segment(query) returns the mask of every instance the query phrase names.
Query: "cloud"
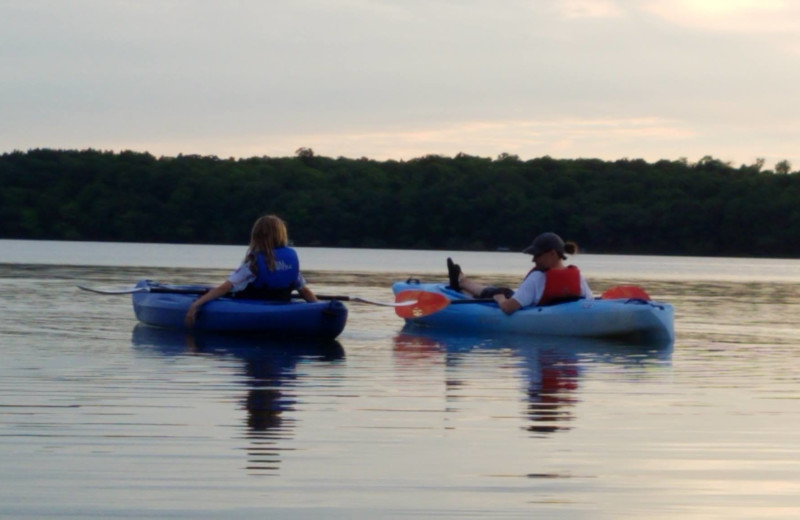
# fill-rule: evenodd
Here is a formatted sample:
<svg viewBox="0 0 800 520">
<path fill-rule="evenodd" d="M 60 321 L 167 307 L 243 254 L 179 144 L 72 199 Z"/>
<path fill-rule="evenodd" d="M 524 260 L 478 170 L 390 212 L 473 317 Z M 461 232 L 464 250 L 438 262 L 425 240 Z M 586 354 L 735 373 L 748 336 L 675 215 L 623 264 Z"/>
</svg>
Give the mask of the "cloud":
<svg viewBox="0 0 800 520">
<path fill-rule="evenodd" d="M 555 7 L 564 17 L 572 19 L 583 18 L 617 18 L 625 15 L 625 11 L 617 1 L 611 0 L 557 0 Z"/>
<path fill-rule="evenodd" d="M 137 1 L 133 0 L 8 0 L 0 3 L 0 112 L 4 123 L 0 135 L 6 150 L 39 147 L 63 147 L 146 150 L 157 155 L 212 154 L 223 156 L 290 155 L 303 145 L 324 156 L 410 158 L 431 153 L 494 156 L 503 152 L 534 156 L 679 158 L 710 155 L 743 159 L 792 153 L 800 136 L 800 110 L 795 93 L 800 74 L 800 2 L 669 0 L 303 0 L 289 1 L 233 0 L 226 4 L 208 0 Z"/>
<path fill-rule="evenodd" d="M 652 0 L 644 4 L 643 9 L 675 24 L 703 30 L 738 33 L 795 33 L 800 30 L 800 3 L 777 0 Z"/>
<path fill-rule="evenodd" d="M 389 130 L 380 127 L 366 130 L 305 133 L 264 133 L 255 138 L 242 135 L 235 139 L 217 140 L 205 144 L 216 148 L 218 156 L 287 156 L 300 147 L 312 148 L 318 155 L 354 157 L 367 156 L 374 159 L 386 159 L 406 160 L 430 154 L 453 156 L 462 152 L 471 155 L 494 157 L 504 152 L 530 158 L 549 154 L 568 157 L 591 156 L 613 159 L 619 156 L 614 150 L 627 147 L 632 157 L 646 143 L 662 145 L 669 141 L 688 141 L 696 135 L 684 122 L 653 118 L 624 118 L 521 120 L 479 120 L 400 128 Z M 156 155 L 174 155 L 176 149 L 188 143 L 161 143 L 172 151 L 154 151 Z"/>
</svg>

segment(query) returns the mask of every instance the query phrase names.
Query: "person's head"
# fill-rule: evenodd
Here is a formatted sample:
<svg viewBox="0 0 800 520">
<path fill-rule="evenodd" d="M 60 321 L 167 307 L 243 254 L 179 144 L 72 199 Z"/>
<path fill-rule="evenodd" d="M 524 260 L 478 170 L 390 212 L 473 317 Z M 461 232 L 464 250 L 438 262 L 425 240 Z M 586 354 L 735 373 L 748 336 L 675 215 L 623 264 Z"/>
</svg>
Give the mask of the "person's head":
<svg viewBox="0 0 800 520">
<path fill-rule="evenodd" d="M 262 252 L 280 247 L 285 247 L 288 243 L 288 231 L 284 221 L 275 215 L 265 215 L 256 220 L 251 231 L 251 249 Z"/>
<path fill-rule="evenodd" d="M 250 245 L 247 256 L 251 257 L 251 262 L 254 262 L 254 255 L 258 253 L 265 253 L 269 268 L 274 270 L 274 259 L 273 250 L 288 245 L 288 231 L 286 225 L 282 219 L 275 215 L 265 215 L 256 220 L 251 231 L 251 236 Z"/>
<path fill-rule="evenodd" d="M 569 242 L 565 243 L 561 237 L 554 233 L 550 232 L 540 234 L 536 237 L 531 245 L 523 251 L 523 253 L 532 255 L 537 268 L 545 270 L 561 265 L 562 260 L 566 259 L 565 253 L 573 254 L 577 252 L 577 245 L 573 242 Z"/>
</svg>

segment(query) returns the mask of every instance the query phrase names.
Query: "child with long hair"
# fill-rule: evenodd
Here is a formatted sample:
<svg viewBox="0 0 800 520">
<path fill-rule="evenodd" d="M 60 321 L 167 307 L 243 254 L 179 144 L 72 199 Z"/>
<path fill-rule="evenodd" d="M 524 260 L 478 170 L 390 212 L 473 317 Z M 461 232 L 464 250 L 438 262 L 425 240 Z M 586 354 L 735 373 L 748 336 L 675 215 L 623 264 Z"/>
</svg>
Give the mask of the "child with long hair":
<svg viewBox="0 0 800 520">
<path fill-rule="evenodd" d="M 256 220 L 252 228 L 250 243 L 243 262 L 224 282 L 209 291 L 193 302 L 186 314 L 185 323 L 190 329 L 194 325 L 197 312 L 203 304 L 232 292 L 234 297 L 243 298 L 287 301 L 291 299 L 292 291 L 297 290 L 301 297 L 308 302 L 314 302 L 318 299 L 307 286 L 305 280 L 300 272 L 299 261 L 296 251 L 288 245 L 288 230 L 283 220 L 274 215 L 265 215 Z"/>
</svg>

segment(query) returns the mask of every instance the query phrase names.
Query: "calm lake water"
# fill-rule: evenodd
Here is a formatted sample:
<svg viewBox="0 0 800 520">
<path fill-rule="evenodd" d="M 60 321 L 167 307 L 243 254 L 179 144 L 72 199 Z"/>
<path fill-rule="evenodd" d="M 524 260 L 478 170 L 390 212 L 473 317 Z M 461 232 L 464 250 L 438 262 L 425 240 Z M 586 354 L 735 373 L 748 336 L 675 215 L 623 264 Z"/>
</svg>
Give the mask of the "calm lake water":
<svg viewBox="0 0 800 520">
<path fill-rule="evenodd" d="M 142 277 L 172 282 L 217 283 L 240 261 L 244 247 L 0 241 L 0 346 L 0 518 L 304 518 L 524 518 L 585 519 L 658 518 L 740 519 L 800 517 L 800 329 L 796 325 L 800 302 L 800 261 L 584 255 L 574 257 L 596 292 L 619 283 L 636 283 L 676 307 L 675 345 L 645 345 L 524 337 L 469 337 L 408 331 L 390 309 L 351 303 L 348 326 L 336 342 L 320 344 L 205 338 L 137 326 L 128 296 L 103 296 L 79 291 L 74 285 L 129 286 Z M 306 278 L 317 293 L 354 295 L 391 302 L 390 282 L 410 276 L 444 280 L 444 258 L 452 255 L 467 272 L 512 285 L 529 267 L 529 257 L 518 254 L 300 248 Z"/>
</svg>

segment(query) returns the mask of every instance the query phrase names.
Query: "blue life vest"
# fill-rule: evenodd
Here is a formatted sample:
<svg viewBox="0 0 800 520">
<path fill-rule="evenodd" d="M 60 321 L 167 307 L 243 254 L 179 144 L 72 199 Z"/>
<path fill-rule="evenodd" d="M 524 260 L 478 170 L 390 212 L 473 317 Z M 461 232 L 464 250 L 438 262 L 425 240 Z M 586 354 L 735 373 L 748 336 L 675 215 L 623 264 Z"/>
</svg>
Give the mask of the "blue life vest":
<svg viewBox="0 0 800 520">
<path fill-rule="evenodd" d="M 295 250 L 289 247 L 282 247 L 274 250 L 275 269 L 271 271 L 268 266 L 266 256 L 262 253 L 258 253 L 256 257 L 257 272 L 256 279 L 252 282 L 242 291 L 237 294 L 238 297 L 254 299 L 283 300 L 290 300 L 292 291 L 298 288 L 297 281 L 300 273 L 298 256 Z"/>
</svg>

